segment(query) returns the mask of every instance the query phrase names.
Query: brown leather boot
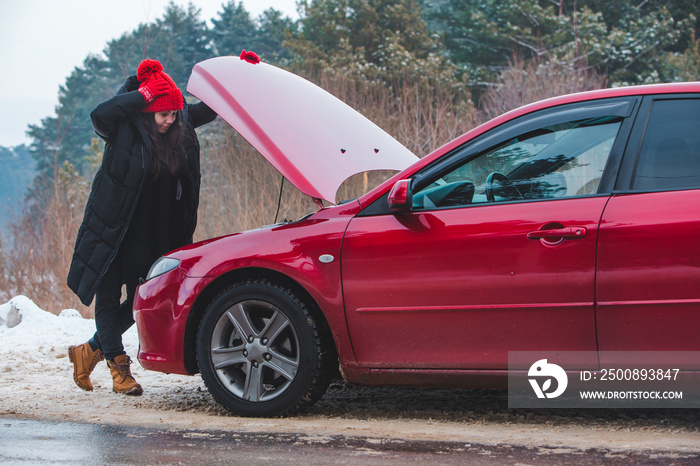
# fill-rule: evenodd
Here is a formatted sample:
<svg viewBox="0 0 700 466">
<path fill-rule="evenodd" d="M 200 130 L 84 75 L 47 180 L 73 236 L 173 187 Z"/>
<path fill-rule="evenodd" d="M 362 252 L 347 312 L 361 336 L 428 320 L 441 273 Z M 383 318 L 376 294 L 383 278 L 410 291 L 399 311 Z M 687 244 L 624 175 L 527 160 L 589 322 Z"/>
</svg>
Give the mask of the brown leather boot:
<svg viewBox="0 0 700 466">
<path fill-rule="evenodd" d="M 90 379 L 90 375 L 97 363 L 104 360 L 104 355 L 100 349 L 93 351 L 88 342 L 81 345 L 69 347 L 68 352 L 70 361 L 73 365 L 75 383 L 82 389 L 88 391 L 93 391 L 93 386 Z"/>
<path fill-rule="evenodd" d="M 142 395 L 143 391 L 142 387 L 137 383 L 131 374 L 130 369 L 131 359 L 125 354 L 114 357 L 114 361 L 107 361 L 113 380 L 113 392 L 120 393 L 128 395 L 137 396 Z"/>
</svg>

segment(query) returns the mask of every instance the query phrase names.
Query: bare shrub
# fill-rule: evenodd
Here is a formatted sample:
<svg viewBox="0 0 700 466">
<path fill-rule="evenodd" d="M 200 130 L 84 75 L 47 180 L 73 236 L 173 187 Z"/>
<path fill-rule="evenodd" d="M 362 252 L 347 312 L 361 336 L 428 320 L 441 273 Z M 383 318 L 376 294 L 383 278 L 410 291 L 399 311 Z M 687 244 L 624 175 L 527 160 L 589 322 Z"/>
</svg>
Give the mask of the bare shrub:
<svg viewBox="0 0 700 466">
<path fill-rule="evenodd" d="M 481 121 L 486 121 L 508 111 L 533 102 L 556 96 L 577 92 L 599 89 L 605 87 L 606 78 L 583 64 L 580 60 L 574 65 L 560 62 L 548 61 L 538 62 L 515 56 L 508 67 L 500 73 L 496 86 L 486 91 L 481 101 Z"/>
<path fill-rule="evenodd" d="M 427 76 L 418 78 L 406 77 L 391 83 L 376 81 L 370 81 L 349 77 L 341 73 L 324 72 L 308 78 L 357 110 L 399 141 L 415 154 L 421 157 L 470 129 L 475 123 L 475 113 L 469 92 L 465 86 L 455 82 L 450 83 Z"/>
<path fill-rule="evenodd" d="M 10 284 L 12 279 L 12 272 L 6 258 L 7 251 L 5 248 L 5 244 L 6 240 L 0 234 L 0 303 L 4 303 L 13 297 L 11 286 Z"/>
<path fill-rule="evenodd" d="M 202 179 L 198 217 L 198 227 L 194 237 L 199 240 L 250 229 L 274 222 L 282 181 L 282 175 L 236 132 L 225 123 L 217 120 L 213 128 L 211 124 L 201 139 L 202 155 L 201 163 Z M 282 202 L 277 220 L 295 219 L 315 209 L 313 202 L 293 187 L 288 181 L 282 187 Z"/>
<path fill-rule="evenodd" d="M 93 310 L 82 305 L 66 284 L 66 277 L 72 256 L 74 243 L 81 220 L 89 189 L 89 183 L 76 173 L 72 165 L 66 162 L 60 169 L 56 171 L 44 204 L 25 208 L 25 212 L 21 220 L 9 227 L 9 241 L 12 250 L 5 249 L 2 260 L 6 275 L 2 290 L 10 297 L 20 294 L 26 295 L 35 301 L 44 309 L 50 312 L 58 313 L 65 308 L 76 308 L 85 316 L 93 316 Z"/>
</svg>

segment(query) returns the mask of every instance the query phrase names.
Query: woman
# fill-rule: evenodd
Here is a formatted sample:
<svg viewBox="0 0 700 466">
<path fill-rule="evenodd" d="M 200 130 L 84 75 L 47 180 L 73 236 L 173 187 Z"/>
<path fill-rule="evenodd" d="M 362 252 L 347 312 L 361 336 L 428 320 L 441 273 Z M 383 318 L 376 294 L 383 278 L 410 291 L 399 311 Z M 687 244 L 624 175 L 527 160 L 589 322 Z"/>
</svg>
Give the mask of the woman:
<svg viewBox="0 0 700 466">
<path fill-rule="evenodd" d="M 130 395 L 142 395 L 142 388 L 129 372 L 131 361 L 122 344 L 122 334 L 133 325 L 132 304 L 139 279 L 145 277 L 152 263 L 162 254 L 191 242 L 195 228 L 200 186 L 199 145 L 195 128 L 213 120 L 217 115 L 204 104 L 186 104 L 180 91 L 158 61 L 146 59 L 139 65 L 136 76 L 129 77 L 114 97 L 98 105 L 90 115 L 97 134 L 106 142 L 102 163 L 95 177 L 77 238 L 67 283 L 86 306 L 95 298 L 96 333 L 87 343 L 69 348 L 69 356 L 73 365 L 75 382 L 83 390 L 92 391 L 90 374 L 99 361 L 106 359 L 113 379 L 113 391 Z M 121 302 L 122 285 L 126 285 L 126 300 Z"/>
</svg>

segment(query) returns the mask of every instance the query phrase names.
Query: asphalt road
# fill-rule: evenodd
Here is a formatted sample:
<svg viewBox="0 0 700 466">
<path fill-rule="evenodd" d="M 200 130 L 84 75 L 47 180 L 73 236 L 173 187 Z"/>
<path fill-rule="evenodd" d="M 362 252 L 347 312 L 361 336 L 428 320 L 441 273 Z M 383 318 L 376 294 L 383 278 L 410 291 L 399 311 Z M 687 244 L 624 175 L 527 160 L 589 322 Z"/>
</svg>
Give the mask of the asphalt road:
<svg viewBox="0 0 700 466">
<path fill-rule="evenodd" d="M 695 465 L 700 462 L 700 456 L 668 457 L 639 453 L 614 453 L 604 450 L 567 450 L 470 444 L 451 442 L 387 440 L 337 436 L 310 438 L 300 434 L 240 433 L 226 431 L 178 430 L 66 422 L 53 422 L 2 417 L 0 421 L 0 464 L 66 464 L 105 465 L 137 464 L 146 465 L 175 464 L 330 464 L 405 464 L 411 462 L 426 464 L 546 464 L 565 465 L 632 464 Z"/>
</svg>

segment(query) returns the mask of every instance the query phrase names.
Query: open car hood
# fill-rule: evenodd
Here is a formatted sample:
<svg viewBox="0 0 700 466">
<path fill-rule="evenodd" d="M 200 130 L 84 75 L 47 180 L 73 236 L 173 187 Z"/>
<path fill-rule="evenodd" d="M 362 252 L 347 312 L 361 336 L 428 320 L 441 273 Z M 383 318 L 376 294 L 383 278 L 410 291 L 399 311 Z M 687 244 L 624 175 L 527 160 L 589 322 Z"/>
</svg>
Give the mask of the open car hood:
<svg viewBox="0 0 700 466">
<path fill-rule="evenodd" d="M 418 160 L 414 154 L 365 117 L 326 91 L 299 76 L 265 63 L 252 64 L 237 57 L 228 56 L 211 59 L 195 64 L 186 90 L 208 105 L 237 131 L 297 188 L 311 197 L 334 203 L 337 190 L 346 179 L 355 174 L 372 170 L 402 170 Z"/>
</svg>

